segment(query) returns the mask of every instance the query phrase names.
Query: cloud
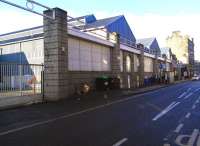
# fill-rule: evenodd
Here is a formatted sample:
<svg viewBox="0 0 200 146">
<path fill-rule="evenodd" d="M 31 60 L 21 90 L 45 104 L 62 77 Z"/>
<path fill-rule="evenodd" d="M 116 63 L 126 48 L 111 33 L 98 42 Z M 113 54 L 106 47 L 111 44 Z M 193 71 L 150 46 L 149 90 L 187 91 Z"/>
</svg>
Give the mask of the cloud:
<svg viewBox="0 0 200 146">
<path fill-rule="evenodd" d="M 196 59 L 200 60 L 200 47 L 199 49 L 200 43 L 200 30 L 199 28 L 200 24 L 200 20 L 199 22 L 200 15 L 180 15 L 168 16 L 154 15 L 150 15 L 136 16 L 128 14 L 126 19 L 130 20 L 131 27 L 132 26 L 134 26 L 136 37 L 145 37 L 156 36 L 158 40 L 161 47 L 163 47 L 167 44 L 165 44 L 165 40 L 167 36 L 171 35 L 171 32 L 174 31 L 178 30 L 182 32 L 183 34 L 187 34 L 191 37 L 194 38 L 195 44 L 195 59 Z"/>
<path fill-rule="evenodd" d="M 200 28 L 199 30 L 200 22 L 200 14 L 192 14 L 188 15 L 184 13 L 179 13 L 175 15 L 171 16 L 155 14 L 149 14 L 139 15 L 135 15 L 129 12 L 124 13 L 122 12 L 114 13 L 98 12 L 94 14 L 99 18 L 103 18 L 111 16 L 119 15 L 124 14 L 130 26 L 131 27 L 136 38 L 142 38 L 151 37 L 155 36 L 157 39 L 159 43 L 160 47 L 166 47 L 165 40 L 169 35 L 171 35 L 172 31 L 176 31 L 178 30 L 182 32 L 183 34 L 187 34 L 192 38 L 194 38 L 195 46 L 195 59 L 200 60 Z"/>
<path fill-rule="evenodd" d="M 130 12 L 115 12 L 111 13 L 106 11 L 98 11 L 94 13 L 97 18 L 113 17 L 112 16 L 124 14 L 136 37 L 137 38 L 143 38 L 155 36 L 158 40 L 159 43 L 161 47 L 165 47 L 165 40 L 167 36 L 171 35 L 172 31 L 180 30 L 182 33 L 187 34 L 192 37 L 194 38 L 195 44 L 195 59 L 196 59 L 200 60 L 200 28 L 199 30 L 200 22 L 200 14 L 191 14 L 179 13 L 175 15 L 171 16 L 155 14 L 150 14 L 150 13 L 142 15 L 137 15 Z M 42 17 L 28 12 L 13 10 L 9 10 L 2 9 L 0 12 L 1 23 L 0 24 L 0 34 L 18 30 L 31 27 L 42 25 L 43 19 Z M 80 16 L 84 14 L 80 14 L 76 11 L 69 11 L 69 15 L 74 16 Z"/>
<path fill-rule="evenodd" d="M 0 17 L 2 21 L 1 20 L 0 27 L 0 34 L 6 33 L 14 31 L 23 29 L 37 26 L 42 25 L 43 21 L 43 18 L 41 16 L 33 14 L 28 12 L 13 10 L 8 10 L 10 11 L 3 9 L 5 10 L 0 10 Z"/>
</svg>

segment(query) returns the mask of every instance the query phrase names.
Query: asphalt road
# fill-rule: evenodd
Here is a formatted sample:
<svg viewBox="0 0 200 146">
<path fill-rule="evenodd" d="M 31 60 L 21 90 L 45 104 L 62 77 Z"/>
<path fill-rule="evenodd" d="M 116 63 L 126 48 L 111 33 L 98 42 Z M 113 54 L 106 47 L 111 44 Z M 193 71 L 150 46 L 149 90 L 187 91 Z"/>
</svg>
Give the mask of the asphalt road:
<svg viewBox="0 0 200 146">
<path fill-rule="evenodd" d="M 171 86 L 154 91 L 139 95 L 124 98 L 78 112 L 73 113 L 60 116 L 56 116 L 53 118 L 34 122 L 33 120 L 31 124 L 19 124 L 18 128 L 0 130 L 0 145 L 3 146 L 200 146 L 200 81 L 192 81 Z"/>
</svg>

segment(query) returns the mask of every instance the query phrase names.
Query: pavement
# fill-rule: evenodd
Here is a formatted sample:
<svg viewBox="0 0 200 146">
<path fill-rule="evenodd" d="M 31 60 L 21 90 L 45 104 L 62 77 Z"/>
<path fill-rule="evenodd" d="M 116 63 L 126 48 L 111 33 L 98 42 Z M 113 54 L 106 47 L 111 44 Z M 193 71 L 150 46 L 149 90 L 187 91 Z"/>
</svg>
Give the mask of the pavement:
<svg viewBox="0 0 200 146">
<path fill-rule="evenodd" d="M 73 95 L 67 99 L 65 99 L 59 102 L 63 102 L 72 104 L 72 103 L 68 101 L 76 99 L 79 100 L 100 100 L 108 98 L 112 98 L 116 99 L 116 97 L 124 97 L 126 96 L 139 94 L 153 90 L 171 85 L 172 84 L 158 84 L 160 85 L 146 86 L 148 87 L 130 89 L 112 90 L 104 91 L 100 91 L 90 92 L 89 94 L 81 95 Z M 29 106 L 32 104 L 37 104 L 42 102 L 45 103 L 41 94 L 29 95 L 17 96 L 13 96 L 13 94 L 9 97 L 10 96 L 5 96 L 1 97 L 0 95 L 0 111 L 5 110 L 22 107 L 25 106 Z M 183 81 L 178 81 L 181 82 L 185 82 Z M 4 92 L 3 94 L 5 94 Z M 56 103 L 58 103 L 57 101 Z"/>
<path fill-rule="evenodd" d="M 169 86 L 152 87 L 150 88 L 140 89 L 134 93 L 129 93 L 125 96 L 117 95 L 112 94 L 112 98 L 109 94 L 102 93 L 102 98 L 95 97 L 93 98 L 82 98 L 79 100 L 71 100 L 54 103 L 40 104 L 14 109 L 2 111 L 0 113 L 0 143 L 4 146 L 59 146 L 200 146 L 200 135 L 199 128 L 200 116 L 199 112 L 200 108 L 200 81 L 188 81 L 182 83 Z M 141 91 L 139 95 L 139 90 Z"/>
</svg>

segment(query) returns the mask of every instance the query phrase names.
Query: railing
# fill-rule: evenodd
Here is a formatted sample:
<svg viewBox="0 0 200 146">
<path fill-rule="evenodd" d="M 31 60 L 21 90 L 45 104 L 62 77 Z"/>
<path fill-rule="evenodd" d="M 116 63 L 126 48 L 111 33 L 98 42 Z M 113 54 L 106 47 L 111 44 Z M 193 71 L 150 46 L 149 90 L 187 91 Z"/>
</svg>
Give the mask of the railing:
<svg viewBox="0 0 200 146">
<path fill-rule="evenodd" d="M 130 47 L 134 49 L 141 50 L 137 47 L 136 42 L 133 42 L 133 41 L 126 38 L 122 36 L 120 36 L 120 44 L 122 44 L 126 46 Z"/>
<path fill-rule="evenodd" d="M 41 94 L 43 93 L 43 65 L 31 64 L 25 64 L 7 63 L 0 63 L 0 98 L 3 97 L 21 96 L 25 96 Z"/>
<path fill-rule="evenodd" d="M 85 22 L 81 20 L 76 19 L 75 22 L 77 24 L 72 23 L 74 22 L 69 20 L 71 20 L 75 19 L 75 18 L 68 15 L 67 18 L 68 16 L 68 22 L 67 20 L 68 28 L 69 29 L 73 30 L 76 31 L 74 30 L 81 32 L 92 35 L 93 36 L 106 40 L 110 41 L 111 42 L 116 42 L 115 37 L 115 35 L 114 34 L 107 31 L 102 28 L 101 30 L 101 28 L 97 29 L 95 25 L 91 24 L 88 24 L 86 25 L 91 27 L 90 29 L 85 28 L 85 24 L 86 26 Z"/>
<path fill-rule="evenodd" d="M 92 24 L 87 24 L 87 26 L 89 26 L 95 29 L 89 29 L 85 28 L 85 22 L 81 20 L 76 19 L 72 17 L 68 15 L 68 22 L 67 20 L 68 25 L 68 29 L 72 29 L 73 31 L 77 31 L 89 34 L 102 39 L 107 40 L 114 43 L 116 42 L 114 34 L 107 31 L 103 29 L 97 28 Z M 136 42 L 135 42 L 132 40 L 131 40 L 124 36 L 120 35 L 120 44 L 122 44 L 126 46 L 130 47 L 134 49 L 140 50 L 141 49 L 137 47 Z M 154 55 L 157 53 L 152 50 L 150 50 L 145 47 L 144 52 Z M 160 56 L 162 55 L 158 54 L 159 57 L 162 57 Z M 72 20 L 74 19 L 74 21 L 69 21 Z"/>
</svg>

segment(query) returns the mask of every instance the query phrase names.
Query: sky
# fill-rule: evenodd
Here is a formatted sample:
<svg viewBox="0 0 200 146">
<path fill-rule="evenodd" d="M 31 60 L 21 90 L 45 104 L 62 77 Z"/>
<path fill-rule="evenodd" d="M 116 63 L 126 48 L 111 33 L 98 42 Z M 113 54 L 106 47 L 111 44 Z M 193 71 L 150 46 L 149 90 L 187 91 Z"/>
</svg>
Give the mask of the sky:
<svg viewBox="0 0 200 146">
<path fill-rule="evenodd" d="M 142 38 L 152 37 L 156 37 L 161 48 L 162 47 L 166 47 L 165 40 L 173 31 L 179 30 L 184 34 L 188 34 L 189 36 L 194 38 L 195 46 L 195 59 L 200 61 L 200 8 L 199 10 L 200 0 L 98 0 L 57 0 L 59 1 L 51 0 L 38 0 L 36 1 L 48 6 L 52 8 L 57 7 L 61 8 L 67 11 L 69 15 L 74 17 L 79 16 L 90 14 L 94 14 L 98 19 L 120 15 L 124 15 L 128 22 L 134 34 L 137 39 Z M 0 27 L 0 34 L 40 25 L 42 25 L 42 17 L 13 7 L 0 2 L 0 16 L 1 20 Z M 26 0 L 15 0 L 14 2 L 23 6 L 26 6 Z M 41 12 L 44 10 L 34 5 L 34 10 Z M 10 1 L 14 0 L 7 0 Z"/>
</svg>

